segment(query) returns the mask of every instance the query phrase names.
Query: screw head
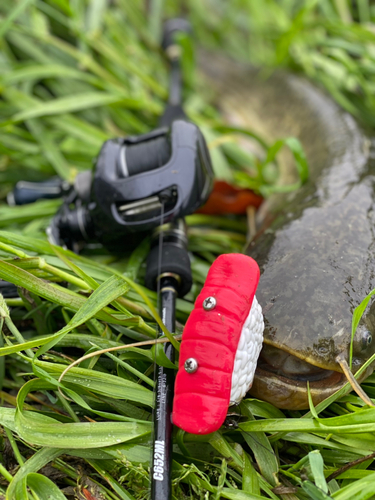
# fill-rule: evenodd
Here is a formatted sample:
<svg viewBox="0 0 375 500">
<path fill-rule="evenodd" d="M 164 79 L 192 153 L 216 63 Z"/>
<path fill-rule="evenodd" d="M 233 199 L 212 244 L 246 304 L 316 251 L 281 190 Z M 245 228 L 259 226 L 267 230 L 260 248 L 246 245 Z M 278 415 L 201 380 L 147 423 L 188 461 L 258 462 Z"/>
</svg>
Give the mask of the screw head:
<svg viewBox="0 0 375 500">
<path fill-rule="evenodd" d="M 196 359 L 194 358 L 189 358 L 185 361 L 184 366 L 184 368 L 187 373 L 194 373 L 197 371 L 198 367 L 198 363 Z"/>
<path fill-rule="evenodd" d="M 203 302 L 203 308 L 208 311 L 214 309 L 216 305 L 216 300 L 214 297 L 210 296 L 210 297 L 205 298 Z"/>
</svg>

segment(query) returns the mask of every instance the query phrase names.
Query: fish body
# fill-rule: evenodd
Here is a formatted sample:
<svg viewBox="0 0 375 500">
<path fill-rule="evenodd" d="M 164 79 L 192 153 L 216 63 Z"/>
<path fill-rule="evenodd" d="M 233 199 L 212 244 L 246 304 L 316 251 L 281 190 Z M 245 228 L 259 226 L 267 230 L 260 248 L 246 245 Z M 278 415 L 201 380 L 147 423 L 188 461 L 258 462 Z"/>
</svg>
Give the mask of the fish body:
<svg viewBox="0 0 375 500">
<path fill-rule="evenodd" d="M 269 143 L 277 139 L 292 136 L 298 137 L 304 147 L 309 164 L 310 173 L 308 182 L 295 192 L 272 195 L 258 211 L 258 232 L 249 245 L 246 253 L 255 259 L 262 272 L 256 296 L 263 309 L 265 324 L 264 343 L 251 394 L 283 408 L 297 409 L 308 408 L 307 381 L 316 405 L 347 382 L 336 359 L 341 352 L 348 358 L 353 310 L 375 286 L 375 204 L 374 200 L 375 166 L 371 154 L 370 142 L 351 116 L 340 109 L 329 96 L 302 78 L 281 72 L 264 79 L 259 71 L 224 59 L 205 59 L 204 71 L 220 97 L 219 106 L 232 124 L 248 128 L 262 135 Z M 363 316 L 354 340 L 353 371 L 357 370 L 375 351 L 375 305 L 370 305 Z M 294 161 L 286 151 L 280 156 L 280 184 L 288 184 L 296 180 Z M 373 372 L 370 367 L 363 377 Z"/>
</svg>

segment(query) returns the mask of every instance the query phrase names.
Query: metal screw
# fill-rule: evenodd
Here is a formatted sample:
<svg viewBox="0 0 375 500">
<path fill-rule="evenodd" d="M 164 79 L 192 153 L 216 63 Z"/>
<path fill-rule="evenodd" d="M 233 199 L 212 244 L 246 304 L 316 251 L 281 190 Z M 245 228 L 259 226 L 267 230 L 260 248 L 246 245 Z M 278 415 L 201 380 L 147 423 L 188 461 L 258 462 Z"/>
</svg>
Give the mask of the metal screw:
<svg viewBox="0 0 375 500">
<path fill-rule="evenodd" d="M 214 309 L 216 305 L 216 299 L 213 297 L 211 296 L 204 299 L 203 304 L 203 308 L 208 311 Z"/>
<path fill-rule="evenodd" d="M 194 373 L 197 371 L 198 367 L 198 363 L 196 359 L 194 358 L 189 358 L 185 361 L 184 365 L 185 371 L 188 373 Z"/>
</svg>

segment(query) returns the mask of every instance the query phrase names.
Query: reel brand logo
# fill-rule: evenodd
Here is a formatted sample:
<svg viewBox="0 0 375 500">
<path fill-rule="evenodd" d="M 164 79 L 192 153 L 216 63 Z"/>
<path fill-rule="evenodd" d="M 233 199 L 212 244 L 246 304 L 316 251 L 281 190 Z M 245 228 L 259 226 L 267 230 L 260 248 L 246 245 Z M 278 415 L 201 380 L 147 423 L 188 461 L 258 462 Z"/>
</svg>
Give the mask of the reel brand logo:
<svg viewBox="0 0 375 500">
<path fill-rule="evenodd" d="M 165 449 L 165 442 L 156 440 L 154 446 L 153 469 L 153 479 L 159 481 L 163 481 L 164 476 L 163 475 L 164 471 Z"/>
</svg>

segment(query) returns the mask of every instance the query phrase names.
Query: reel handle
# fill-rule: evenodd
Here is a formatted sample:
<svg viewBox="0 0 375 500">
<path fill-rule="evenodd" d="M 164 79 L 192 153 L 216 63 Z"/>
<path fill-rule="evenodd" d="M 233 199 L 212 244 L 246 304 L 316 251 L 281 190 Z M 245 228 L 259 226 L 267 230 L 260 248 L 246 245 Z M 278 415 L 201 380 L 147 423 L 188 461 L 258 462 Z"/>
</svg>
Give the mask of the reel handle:
<svg viewBox="0 0 375 500">
<path fill-rule="evenodd" d="M 57 177 L 54 177 L 46 181 L 38 182 L 18 181 L 13 191 L 8 194 L 7 201 L 9 205 L 22 205 L 32 203 L 40 199 L 53 199 L 62 197 L 70 188 L 69 183 Z"/>
</svg>

